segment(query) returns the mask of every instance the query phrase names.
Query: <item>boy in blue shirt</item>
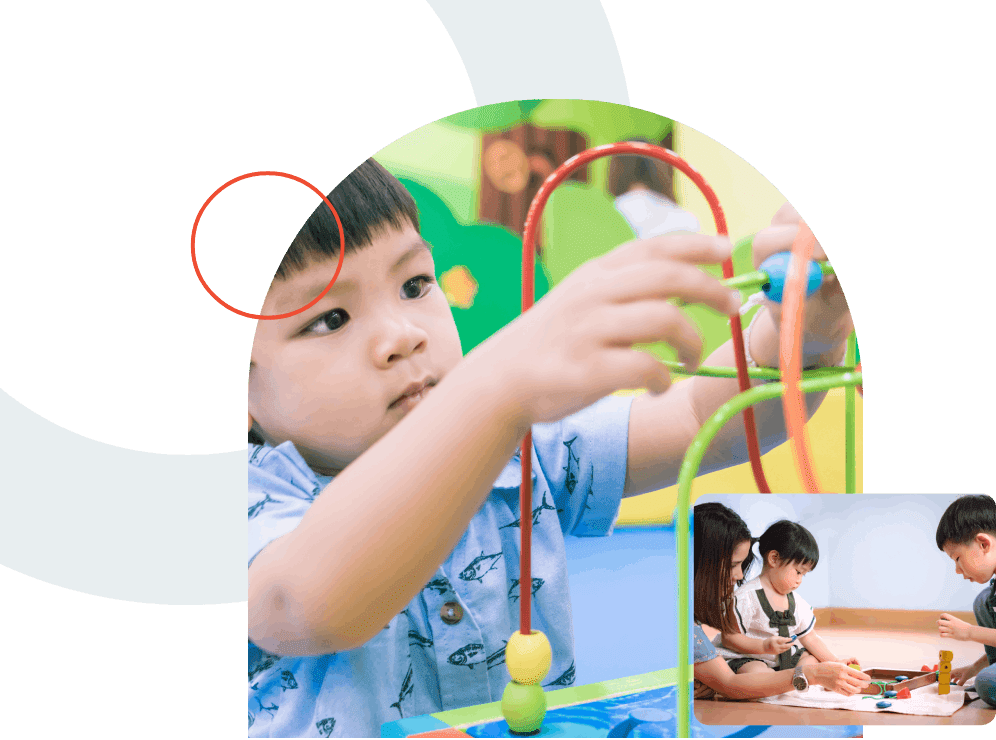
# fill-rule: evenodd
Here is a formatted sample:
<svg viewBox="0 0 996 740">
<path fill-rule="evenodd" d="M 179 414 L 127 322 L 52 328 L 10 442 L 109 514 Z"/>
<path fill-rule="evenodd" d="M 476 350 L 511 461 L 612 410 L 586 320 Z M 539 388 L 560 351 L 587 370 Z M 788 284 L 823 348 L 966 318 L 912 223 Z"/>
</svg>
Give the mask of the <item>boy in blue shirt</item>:
<svg viewBox="0 0 996 740">
<path fill-rule="evenodd" d="M 702 344 L 694 326 L 671 299 L 704 304 L 727 315 L 739 309 L 739 296 L 696 267 L 726 260 L 732 247 L 725 237 L 684 234 L 631 242 L 578 268 L 526 313 L 464 358 L 450 308 L 435 279 L 431 248 L 419 235 L 417 209 L 409 193 L 377 163 L 368 159 L 328 196 L 343 224 L 346 252 L 340 277 L 320 303 L 295 317 L 259 322 L 253 345 L 249 381 L 249 736 L 375 736 L 384 721 L 499 700 L 509 677 L 504 662 L 505 643 L 518 626 L 519 598 L 533 598 L 533 627 L 549 637 L 554 660 L 544 685 L 562 687 L 574 682 L 573 638 L 563 535 L 610 534 L 621 498 L 674 484 L 686 449 L 703 422 L 738 390 L 736 380 L 693 377 L 672 387 L 665 367 L 633 344 L 667 340 L 691 369 L 698 365 Z M 303 227 L 279 266 L 262 311 L 280 315 L 305 305 L 329 285 L 340 250 L 337 225 L 323 203 Z M 831 277 L 807 303 L 806 366 L 839 363 L 852 324 L 839 284 Z M 703 473 L 747 460 L 740 419 L 723 428 L 704 459 Z M 799 215 L 787 206 L 755 240 L 755 262 L 790 247 Z M 754 325 L 748 350 L 760 365 L 777 365 L 778 306 L 770 306 Z M 519 511 L 520 462 L 515 450 L 529 429 L 533 431 L 533 511 Z M 761 445 L 770 449 L 786 436 L 778 401 L 756 407 Z M 520 517 L 532 517 L 533 583 L 518 583 Z M 734 365 L 731 341 L 709 356 L 709 364 Z M 632 387 L 652 391 L 634 399 L 608 395 Z"/>
<path fill-rule="evenodd" d="M 978 594 L 973 606 L 977 626 L 971 625 L 947 613 L 941 614 L 938 624 L 940 635 L 962 641 L 981 643 L 985 649 L 984 654 L 972 664 L 951 670 L 951 682 L 961 684 L 975 676 L 975 686 L 980 697 L 991 706 L 996 707 L 996 576 L 996 502 L 988 495 L 962 496 L 945 509 L 937 528 L 936 545 L 955 562 L 956 573 L 974 583 L 989 584 Z"/>
</svg>

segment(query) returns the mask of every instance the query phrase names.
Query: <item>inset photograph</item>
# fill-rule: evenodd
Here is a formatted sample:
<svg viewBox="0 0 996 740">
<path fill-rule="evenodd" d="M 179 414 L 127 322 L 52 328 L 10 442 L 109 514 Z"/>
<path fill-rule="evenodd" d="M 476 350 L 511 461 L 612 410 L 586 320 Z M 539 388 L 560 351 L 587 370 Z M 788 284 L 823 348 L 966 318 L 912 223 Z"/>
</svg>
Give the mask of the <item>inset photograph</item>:
<svg viewBox="0 0 996 740">
<path fill-rule="evenodd" d="M 704 495 L 694 506 L 694 714 L 701 723 L 716 725 L 860 725 L 885 724 L 957 725 L 990 723 L 996 715 L 996 503 L 989 495 L 751 495 Z"/>
</svg>

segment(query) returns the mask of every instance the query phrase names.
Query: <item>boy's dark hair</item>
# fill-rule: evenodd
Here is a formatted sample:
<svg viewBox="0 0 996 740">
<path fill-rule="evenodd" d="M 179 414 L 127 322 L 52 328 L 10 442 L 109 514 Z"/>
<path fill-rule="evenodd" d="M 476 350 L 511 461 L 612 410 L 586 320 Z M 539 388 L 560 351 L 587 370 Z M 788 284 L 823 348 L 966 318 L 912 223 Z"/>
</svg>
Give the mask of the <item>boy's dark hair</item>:
<svg viewBox="0 0 996 740">
<path fill-rule="evenodd" d="M 743 542 L 754 542 L 746 523 L 736 512 L 719 503 L 705 503 L 693 507 L 694 527 L 693 547 L 694 551 L 694 617 L 696 621 L 713 627 L 727 633 L 736 633 L 740 631 L 736 623 L 733 607 L 734 586 L 731 582 L 731 561 L 736 547 Z M 742 565 L 744 578 L 736 584 L 741 585 L 746 579 L 746 575 L 754 560 L 754 553 L 750 550 Z"/>
<path fill-rule="evenodd" d="M 369 245 L 380 230 L 390 227 L 402 229 L 409 224 L 419 231 L 418 211 L 414 199 L 404 186 L 382 166 L 371 158 L 362 163 L 328 194 L 328 199 L 338 214 L 343 227 L 347 253 Z M 304 269 L 312 262 L 338 258 L 340 247 L 338 225 L 327 205 L 322 201 L 307 220 L 294 239 L 276 271 L 275 280 L 283 280 Z"/>
<path fill-rule="evenodd" d="M 391 227 L 402 229 L 409 225 L 419 232 L 418 210 L 414 199 L 404 186 L 382 166 L 371 158 L 360 165 L 327 195 L 342 224 L 347 254 L 369 245 L 381 230 Z M 322 201 L 299 231 L 282 259 L 274 276 L 274 282 L 287 279 L 314 263 L 338 258 L 340 246 L 338 225 L 327 205 Z M 249 444 L 262 445 L 265 441 L 251 429 L 248 434 Z"/>
<path fill-rule="evenodd" d="M 802 525 L 786 520 L 781 520 L 768 527 L 759 539 L 759 552 L 763 561 L 767 562 L 767 554 L 772 551 L 777 552 L 781 560 L 787 563 L 808 564 L 815 569 L 819 559 L 819 548 L 813 535 Z"/>
<path fill-rule="evenodd" d="M 936 532 L 936 544 L 942 552 L 946 544 L 964 545 L 972 541 L 977 534 L 985 532 L 996 537 L 996 501 L 988 495 L 962 496 L 950 504 L 941 517 Z"/>
</svg>

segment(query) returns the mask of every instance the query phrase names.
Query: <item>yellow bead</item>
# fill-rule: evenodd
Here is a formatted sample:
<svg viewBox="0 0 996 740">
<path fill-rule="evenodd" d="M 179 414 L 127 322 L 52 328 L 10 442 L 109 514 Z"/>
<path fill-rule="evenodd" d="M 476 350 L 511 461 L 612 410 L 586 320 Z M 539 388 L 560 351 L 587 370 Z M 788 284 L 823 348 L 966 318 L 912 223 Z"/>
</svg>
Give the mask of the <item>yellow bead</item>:
<svg viewBox="0 0 996 740">
<path fill-rule="evenodd" d="M 543 633 L 535 630 L 528 635 L 524 635 L 517 631 L 509 639 L 505 652 L 505 661 L 510 675 L 514 682 L 525 685 L 538 683 L 545 677 L 549 670 L 552 662 L 552 651 L 549 641 Z"/>
<path fill-rule="evenodd" d="M 856 663 L 852 663 L 847 666 L 856 670 L 860 671 L 861 669 L 860 665 Z"/>
<path fill-rule="evenodd" d="M 953 651 L 940 651 L 939 655 L 940 661 L 949 662 L 953 660 Z"/>
<path fill-rule="evenodd" d="M 546 695 L 541 686 L 535 684 L 523 685 L 513 681 L 506 686 L 501 702 L 502 714 L 512 731 L 518 733 L 532 733 L 540 729 L 544 718 L 547 707 Z"/>
</svg>

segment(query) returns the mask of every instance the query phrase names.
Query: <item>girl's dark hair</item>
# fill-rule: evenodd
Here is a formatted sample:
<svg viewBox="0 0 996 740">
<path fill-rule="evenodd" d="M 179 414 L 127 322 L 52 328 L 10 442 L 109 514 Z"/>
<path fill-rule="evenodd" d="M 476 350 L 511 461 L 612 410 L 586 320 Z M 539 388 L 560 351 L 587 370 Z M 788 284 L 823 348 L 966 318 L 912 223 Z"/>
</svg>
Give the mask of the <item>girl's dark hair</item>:
<svg viewBox="0 0 996 740">
<path fill-rule="evenodd" d="M 675 197 L 673 168 L 666 163 L 649 156 L 624 154 L 611 157 L 610 162 L 607 189 L 615 198 L 627 192 L 632 185 L 641 184 L 673 201 Z M 634 138 L 630 141 L 665 145 L 660 142 L 650 142 L 642 138 Z"/>
<path fill-rule="evenodd" d="M 939 522 L 936 533 L 936 544 L 942 552 L 946 544 L 964 545 L 969 543 L 980 533 L 987 533 L 996 537 L 996 501 L 988 495 L 973 495 L 960 497 L 947 507 Z"/>
<path fill-rule="evenodd" d="M 767 562 L 767 554 L 772 551 L 776 551 L 782 561 L 804 565 L 808 564 L 815 569 L 819 559 L 819 549 L 814 536 L 802 525 L 786 520 L 781 520 L 768 527 L 759 539 L 759 552 L 763 562 Z"/>
<path fill-rule="evenodd" d="M 731 581 L 731 562 L 735 550 L 740 543 L 754 541 L 746 524 L 738 514 L 724 505 L 717 503 L 704 503 L 693 508 L 694 529 L 694 617 L 696 621 L 728 633 L 739 633 L 733 609 L 733 599 L 734 585 Z M 742 565 L 744 577 L 736 585 L 742 585 L 754 560 L 754 553 L 750 550 Z"/>
<path fill-rule="evenodd" d="M 381 230 L 392 227 L 400 230 L 410 225 L 419 231 L 418 211 L 414 199 L 404 186 L 382 166 L 371 158 L 360 165 L 326 196 L 342 222 L 346 252 L 351 253 L 371 244 Z M 274 277 L 274 282 L 287 279 L 316 263 L 338 258 L 340 246 L 338 225 L 327 205 L 321 202 L 299 231 L 280 263 Z M 251 429 L 248 434 L 249 444 L 262 445 L 265 441 Z"/>
</svg>

